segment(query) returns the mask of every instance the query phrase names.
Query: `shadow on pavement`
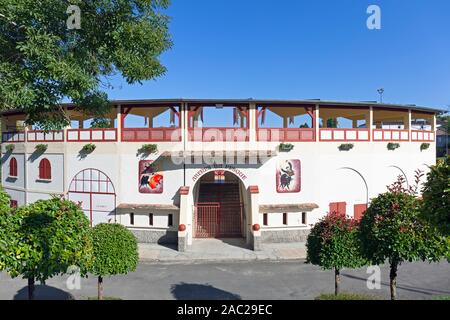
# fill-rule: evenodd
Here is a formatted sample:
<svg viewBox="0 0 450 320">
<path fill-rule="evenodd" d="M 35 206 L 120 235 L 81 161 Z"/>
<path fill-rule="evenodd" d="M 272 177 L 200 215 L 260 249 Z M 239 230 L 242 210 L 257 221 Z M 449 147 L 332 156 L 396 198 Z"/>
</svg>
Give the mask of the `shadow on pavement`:
<svg viewBox="0 0 450 320">
<path fill-rule="evenodd" d="M 208 284 L 205 285 L 201 284 L 197 284 L 183 283 L 172 285 L 171 290 L 172 296 L 177 300 L 241 300 L 241 296 L 214 287 Z"/>
<path fill-rule="evenodd" d="M 231 246 L 246 249 L 250 249 L 250 246 L 247 244 L 245 239 L 241 238 L 219 238 L 220 241 Z"/>
<path fill-rule="evenodd" d="M 45 285 L 35 285 L 35 300 L 75 300 L 75 298 L 69 293 L 57 288 Z M 28 300 L 28 288 L 29 287 L 25 286 L 17 292 L 14 296 L 13 300 Z"/>
<path fill-rule="evenodd" d="M 433 289 L 423 288 L 419 288 L 411 286 L 399 284 L 398 280 L 397 279 L 397 289 L 401 289 L 407 291 L 419 293 L 427 295 L 444 294 L 450 294 L 450 291 L 444 290 Z M 366 282 L 367 280 L 366 278 L 342 273 L 343 276 L 349 278 L 359 280 Z M 390 282 L 383 282 L 382 280 L 381 285 L 388 287 L 390 286 Z"/>
</svg>

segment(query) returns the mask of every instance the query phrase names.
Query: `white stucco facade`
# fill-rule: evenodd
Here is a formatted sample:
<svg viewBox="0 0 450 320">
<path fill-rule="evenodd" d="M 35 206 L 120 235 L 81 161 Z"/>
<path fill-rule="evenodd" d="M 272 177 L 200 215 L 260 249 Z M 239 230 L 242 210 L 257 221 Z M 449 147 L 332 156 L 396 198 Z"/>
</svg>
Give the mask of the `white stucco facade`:
<svg viewBox="0 0 450 320">
<path fill-rule="evenodd" d="M 401 175 L 412 185 L 417 169 L 425 173 L 436 160 L 435 132 L 427 131 L 427 140 L 412 141 L 411 128 L 402 131 L 409 137 L 402 140 L 401 133 L 390 132 L 390 139 L 375 141 L 374 128 L 369 128 L 361 134 L 361 141 L 354 140 L 360 133 L 349 130 L 340 138 L 341 131 L 320 129 L 317 121 L 314 125 L 315 135 L 314 141 L 288 141 L 294 146 L 291 151 L 284 152 L 279 150 L 280 141 L 258 141 L 255 125 L 258 109 L 255 103 L 249 103 L 248 141 L 224 143 L 216 142 L 191 142 L 188 138 L 188 115 L 186 105 L 181 102 L 180 115 L 181 140 L 177 142 L 159 141 L 121 141 L 121 124 L 116 129 L 117 141 L 111 141 L 109 136 L 103 141 L 67 141 L 68 133 L 64 132 L 65 141 L 34 142 L 9 140 L 2 143 L 2 186 L 19 206 L 41 199 L 48 199 L 53 194 L 63 195 L 74 201 L 82 203 L 82 208 L 94 224 L 101 222 L 118 222 L 133 230 L 141 242 L 182 242 L 181 249 L 190 244 L 195 236 L 196 207 L 199 197 L 199 183 L 219 170 L 229 172 L 226 177 L 239 184 L 239 198 L 243 208 L 242 225 L 242 236 L 254 244 L 255 237 L 267 241 L 287 241 L 300 239 L 311 226 L 329 212 L 331 203 L 345 203 L 345 213 L 353 218 L 355 206 L 366 205 Z M 152 159 L 162 177 L 161 193 L 140 193 L 140 162 Z M 279 192 L 277 173 L 280 163 L 292 161 L 299 164 L 299 190 L 294 192 Z M 242 155 L 243 163 L 211 164 L 204 157 L 220 150 Z M 191 152 L 197 156 L 197 163 L 173 163 L 171 152 Z M 40 179 L 40 161 L 45 158 L 51 163 L 51 179 Z M 139 154 L 138 150 L 146 143 L 157 144 L 158 152 L 148 155 Z M 10 177 L 10 162 L 13 157 L 17 160 L 17 177 Z M 93 143 L 96 147 L 92 153 L 84 154 L 80 152 L 86 143 Z M 257 162 L 248 154 L 252 152 L 265 152 L 263 159 Z M 36 153 L 36 144 L 48 144 L 46 152 Z M 394 150 L 388 150 L 387 145 L 390 141 L 398 142 L 401 146 Z M 340 146 L 346 143 L 354 144 L 349 151 L 340 150 Z M 7 144 L 15 144 L 13 152 L 6 150 Z M 372 114 L 372 106 L 367 106 L 368 116 Z M 321 109 L 317 103 L 315 111 L 317 116 Z M 426 150 L 421 147 L 424 143 L 430 144 Z M 434 119 L 435 112 L 428 111 Z M 216 159 L 224 158 L 216 155 Z"/>
</svg>

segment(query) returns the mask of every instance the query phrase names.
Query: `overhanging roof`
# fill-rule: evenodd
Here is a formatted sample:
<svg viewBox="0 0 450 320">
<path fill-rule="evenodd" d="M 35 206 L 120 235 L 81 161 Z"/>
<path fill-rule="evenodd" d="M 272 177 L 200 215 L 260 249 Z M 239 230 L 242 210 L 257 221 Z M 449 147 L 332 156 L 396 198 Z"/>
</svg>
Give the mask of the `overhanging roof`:
<svg viewBox="0 0 450 320">
<path fill-rule="evenodd" d="M 134 204 L 122 203 L 116 208 L 121 209 L 128 209 L 135 210 L 139 209 L 148 210 L 159 210 L 163 211 L 167 210 L 171 211 L 172 210 L 180 210 L 178 209 L 180 208 L 175 205 L 165 204 Z"/>
<path fill-rule="evenodd" d="M 168 105 L 179 105 L 183 103 L 186 103 L 194 105 L 215 105 L 219 104 L 224 106 L 243 105 L 251 103 L 258 105 L 270 105 L 274 106 L 299 105 L 310 106 L 314 105 L 336 107 L 373 107 L 399 109 L 409 109 L 419 111 L 423 111 L 439 113 L 449 111 L 443 108 L 420 106 L 412 104 L 399 104 L 379 103 L 375 101 L 359 101 L 355 102 L 335 101 L 330 101 L 317 99 L 301 100 L 266 99 L 255 99 L 251 98 L 245 99 L 195 99 L 175 98 L 173 99 L 142 99 L 120 100 L 111 100 L 112 105 L 133 106 L 137 106 Z M 73 107 L 76 106 L 71 103 L 62 103 L 62 106 Z M 9 110 L 1 113 L 5 114 L 17 112 L 20 110 Z"/>
<path fill-rule="evenodd" d="M 312 203 L 299 203 L 295 204 L 272 204 L 260 205 L 259 207 L 259 211 L 260 213 L 281 212 L 289 212 L 310 211 L 311 211 L 320 207 L 316 203 Z"/>
</svg>

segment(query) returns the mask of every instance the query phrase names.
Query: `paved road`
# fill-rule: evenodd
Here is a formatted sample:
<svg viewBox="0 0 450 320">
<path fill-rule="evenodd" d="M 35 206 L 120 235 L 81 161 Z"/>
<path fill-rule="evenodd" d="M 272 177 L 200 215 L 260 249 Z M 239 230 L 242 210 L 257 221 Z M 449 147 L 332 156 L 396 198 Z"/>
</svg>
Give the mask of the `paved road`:
<svg viewBox="0 0 450 320">
<path fill-rule="evenodd" d="M 269 262 L 256 261 L 241 263 L 182 264 L 140 264 L 137 271 L 126 276 L 117 276 L 105 279 L 105 295 L 119 297 L 123 299 L 281 299 L 312 299 L 321 293 L 332 292 L 334 287 L 332 271 L 323 271 L 316 267 L 299 262 Z M 416 263 L 402 265 L 399 270 L 398 289 L 399 299 L 429 299 L 437 295 L 450 295 L 450 264 L 446 262 L 438 264 Z M 64 297 L 70 292 L 77 300 L 96 295 L 96 277 L 81 280 L 81 290 L 68 290 L 66 286 L 67 276 L 50 279 L 45 288 L 38 288 L 38 294 L 42 297 Z M 388 277 L 388 268 L 381 267 L 382 286 L 380 290 L 367 290 L 366 285 L 366 269 L 343 271 L 342 290 L 376 295 L 382 298 L 389 298 Z M 9 278 L 5 273 L 0 273 L 0 299 L 20 299 L 26 297 L 26 280 Z"/>
</svg>

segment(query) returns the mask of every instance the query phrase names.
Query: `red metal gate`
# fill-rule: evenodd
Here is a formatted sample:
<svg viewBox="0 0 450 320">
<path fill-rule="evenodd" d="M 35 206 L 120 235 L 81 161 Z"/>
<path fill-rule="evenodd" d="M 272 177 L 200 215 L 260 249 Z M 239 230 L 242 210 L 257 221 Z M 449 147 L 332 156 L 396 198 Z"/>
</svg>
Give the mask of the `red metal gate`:
<svg viewBox="0 0 450 320">
<path fill-rule="evenodd" d="M 242 203 L 197 203 L 195 206 L 194 216 L 195 222 L 195 238 L 225 238 L 242 237 L 242 216 L 243 208 Z"/>
</svg>

